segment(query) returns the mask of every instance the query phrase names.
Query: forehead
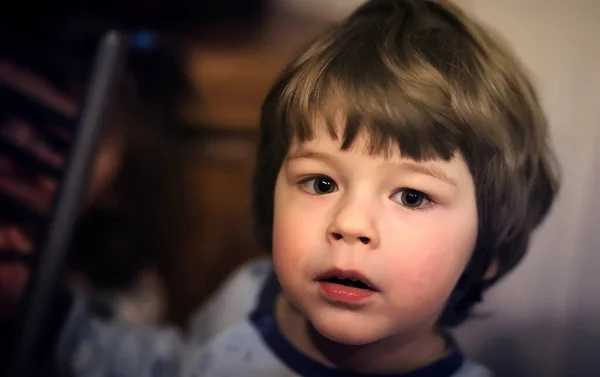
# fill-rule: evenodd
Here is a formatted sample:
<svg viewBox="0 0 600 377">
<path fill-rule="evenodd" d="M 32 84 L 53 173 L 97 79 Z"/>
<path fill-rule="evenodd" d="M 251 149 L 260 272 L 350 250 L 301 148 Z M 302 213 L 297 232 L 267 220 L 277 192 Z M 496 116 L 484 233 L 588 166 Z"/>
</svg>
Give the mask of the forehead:
<svg viewBox="0 0 600 377">
<path fill-rule="evenodd" d="M 385 145 L 374 147 L 374 143 L 373 136 L 364 128 L 360 129 L 350 142 L 345 142 L 344 137 L 346 132 L 341 122 L 337 122 L 333 127 L 327 125 L 324 120 L 320 119 L 313 124 L 313 130 L 310 138 L 303 140 L 296 138 L 292 139 L 287 156 L 296 156 L 301 153 L 309 151 L 320 152 L 325 152 L 334 154 L 339 153 L 357 154 L 366 157 L 380 157 L 386 159 L 397 159 L 402 157 L 400 149 L 396 143 L 386 141 Z"/>
<path fill-rule="evenodd" d="M 415 134 L 410 128 L 400 129 L 394 129 L 364 119 L 358 120 L 351 120 L 343 111 L 339 110 L 328 114 L 320 114 L 312 116 L 308 126 L 309 132 L 305 132 L 302 138 L 292 132 L 292 137 L 289 144 L 288 155 L 296 154 L 301 149 L 328 149 L 333 151 L 350 152 L 371 157 L 380 157 L 386 159 L 409 159 L 417 161 L 442 160 L 450 161 L 456 155 L 460 154 L 459 150 L 438 152 L 432 144 L 436 141 L 421 138 L 414 138 Z"/>
<path fill-rule="evenodd" d="M 398 168 L 407 169 L 413 172 L 427 174 L 454 186 L 460 186 L 462 181 L 472 181 L 472 176 L 469 168 L 460 151 L 455 152 L 452 158 L 448 159 L 434 156 L 428 158 L 416 159 L 402 151 L 401 146 L 390 138 L 385 146 L 378 149 L 373 149 L 373 137 L 366 128 L 361 129 L 348 147 L 344 147 L 344 138 L 339 136 L 343 127 L 340 121 L 335 126 L 336 133 L 332 134 L 324 120 L 320 119 L 315 121 L 313 134 L 312 138 L 302 141 L 296 139 L 292 141 L 286 157 L 287 161 L 302 159 L 312 159 L 332 162 L 344 162 L 353 167 L 380 170 L 390 168 L 392 172 Z"/>
<path fill-rule="evenodd" d="M 344 151 L 339 148 L 339 142 L 330 138 L 321 138 L 321 139 L 295 145 L 286 158 L 286 167 L 304 161 L 315 161 L 344 174 L 351 172 L 355 174 L 377 180 L 411 175 L 414 179 L 415 175 L 433 178 L 440 184 L 459 189 L 473 186 L 474 180 L 464 159 L 459 155 L 448 161 L 437 159 L 425 161 L 417 161 L 402 157 L 400 153 L 384 156 L 373 155 L 360 148 L 360 140 L 355 149 Z"/>
<path fill-rule="evenodd" d="M 337 141 L 341 150 L 357 150 L 373 156 L 386 157 L 400 156 L 418 161 L 423 161 L 440 158 L 446 161 L 451 160 L 460 149 L 462 134 L 449 118 L 438 118 L 424 106 L 402 105 L 403 100 L 394 101 L 396 106 L 392 106 L 387 100 L 383 102 L 364 95 L 361 100 L 348 98 L 348 93 L 338 90 L 306 108 L 292 106 L 285 109 L 286 116 L 281 120 L 285 126 L 280 129 L 288 151 L 301 144 L 321 139 Z"/>
</svg>

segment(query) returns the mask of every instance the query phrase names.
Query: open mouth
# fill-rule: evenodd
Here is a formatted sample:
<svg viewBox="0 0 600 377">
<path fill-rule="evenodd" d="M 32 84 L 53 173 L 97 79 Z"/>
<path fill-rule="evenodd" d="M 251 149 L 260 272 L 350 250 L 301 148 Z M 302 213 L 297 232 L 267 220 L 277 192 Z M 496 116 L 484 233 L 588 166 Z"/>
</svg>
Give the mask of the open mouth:
<svg viewBox="0 0 600 377">
<path fill-rule="evenodd" d="M 330 277 L 322 280 L 321 281 L 345 286 L 374 291 L 377 290 L 361 280 L 356 280 L 349 278 Z"/>
<path fill-rule="evenodd" d="M 354 306 L 368 303 L 371 298 L 376 297 L 380 290 L 358 271 L 336 269 L 332 269 L 320 276 L 316 279 L 319 285 L 321 293 L 331 302 L 342 303 Z"/>
<path fill-rule="evenodd" d="M 370 291 L 379 292 L 379 288 L 370 282 L 361 272 L 353 270 L 345 270 L 334 268 L 317 277 L 317 282 L 324 283 L 335 284 L 336 286 L 345 287 Z"/>
</svg>

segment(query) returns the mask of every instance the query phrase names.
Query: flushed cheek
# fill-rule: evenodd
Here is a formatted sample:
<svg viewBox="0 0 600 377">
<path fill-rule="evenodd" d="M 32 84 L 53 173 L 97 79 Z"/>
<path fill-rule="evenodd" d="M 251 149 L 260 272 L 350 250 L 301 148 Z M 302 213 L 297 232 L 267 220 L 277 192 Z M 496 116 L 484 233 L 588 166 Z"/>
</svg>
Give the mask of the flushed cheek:
<svg viewBox="0 0 600 377">
<path fill-rule="evenodd" d="M 297 226 L 303 227 L 303 224 L 297 223 L 279 223 L 274 226 L 272 258 L 274 269 L 277 275 L 279 283 L 287 298 L 298 308 L 306 308 L 306 302 L 307 294 L 314 288 L 311 283 L 314 277 L 315 272 L 314 263 L 320 259 L 315 251 L 317 247 L 312 247 L 307 238 L 303 237 Z"/>
<path fill-rule="evenodd" d="M 407 264 L 397 270 L 397 277 L 398 284 L 389 291 L 390 295 L 397 304 L 403 308 L 414 309 L 437 310 L 445 301 L 453 288 L 460 274 L 435 260 L 424 259 L 417 263 Z"/>
<path fill-rule="evenodd" d="M 298 267 L 304 266 L 323 249 L 326 239 L 326 215 L 323 211 L 323 205 L 315 205 L 301 196 L 289 194 L 292 189 L 288 189 L 276 196 L 273 229 L 273 253 L 274 259 L 281 259 L 291 263 L 297 263 Z"/>
<path fill-rule="evenodd" d="M 390 256 L 386 263 L 386 280 L 393 282 L 389 291 L 395 302 L 404 307 L 411 308 L 428 307 L 433 310 L 444 303 L 463 271 L 471 255 L 473 242 L 469 238 L 459 239 L 438 231 L 438 237 L 418 238 L 405 239 L 396 249 L 400 251 Z"/>
<path fill-rule="evenodd" d="M 311 269 L 311 265 L 317 257 L 318 251 L 323 248 L 319 243 L 314 230 L 314 221 L 304 221 L 301 217 L 297 217 L 292 215 L 278 219 L 274 222 L 273 233 L 273 261 L 278 272 L 288 274 L 292 277 L 300 278 L 304 274 L 308 274 Z"/>
<path fill-rule="evenodd" d="M 273 237 L 273 258 L 276 263 L 295 264 L 297 265 L 302 263 L 306 256 L 302 251 L 303 246 L 302 243 L 302 239 L 298 234 L 291 232 L 287 232 L 280 226 L 274 226 Z"/>
</svg>

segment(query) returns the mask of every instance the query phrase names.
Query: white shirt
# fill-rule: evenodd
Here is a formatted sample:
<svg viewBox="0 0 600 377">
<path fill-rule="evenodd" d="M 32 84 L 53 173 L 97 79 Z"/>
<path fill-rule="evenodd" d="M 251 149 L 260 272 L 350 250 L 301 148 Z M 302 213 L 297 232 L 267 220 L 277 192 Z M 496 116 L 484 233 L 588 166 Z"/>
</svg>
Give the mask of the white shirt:
<svg viewBox="0 0 600 377">
<path fill-rule="evenodd" d="M 67 375 L 75 377 L 117 377 L 121 376 L 178 377 L 295 377 L 303 376 L 320 377 L 377 377 L 373 375 L 344 372 L 324 366 L 298 352 L 280 333 L 273 315 L 274 301 L 278 291 L 278 285 L 273 275 L 270 260 L 261 260 L 244 266 L 238 270 L 195 316 L 190 337 L 186 340 L 174 329 L 145 329 L 135 328 L 118 320 L 96 318 L 89 309 L 85 299 L 78 300 L 61 338 L 59 349 L 60 368 Z M 454 345 L 450 355 L 434 364 L 410 373 L 401 375 L 385 375 L 389 377 L 490 377 L 491 373 L 487 369 L 463 356 L 458 346 Z"/>
</svg>

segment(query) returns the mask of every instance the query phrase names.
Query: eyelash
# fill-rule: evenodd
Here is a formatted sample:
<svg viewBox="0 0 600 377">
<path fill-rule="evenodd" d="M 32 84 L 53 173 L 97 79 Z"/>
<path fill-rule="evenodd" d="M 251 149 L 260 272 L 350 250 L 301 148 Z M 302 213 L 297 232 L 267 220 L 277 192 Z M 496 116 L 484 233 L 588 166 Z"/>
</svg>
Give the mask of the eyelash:
<svg viewBox="0 0 600 377">
<path fill-rule="evenodd" d="M 313 176 L 308 176 L 301 179 L 298 183 L 298 184 L 304 191 L 308 191 L 305 186 L 308 183 L 314 180 L 321 179 L 326 179 L 331 181 L 334 185 L 337 190 L 338 186 L 336 182 L 331 178 L 325 175 L 311 175 Z M 308 192 L 313 195 L 327 195 L 325 194 L 321 194 Z"/>
<path fill-rule="evenodd" d="M 404 208 L 409 210 L 422 211 L 428 210 L 431 206 L 437 204 L 436 200 L 429 195 L 419 190 L 414 189 L 406 187 L 402 187 L 395 191 L 390 197 L 390 199 L 395 196 L 403 192 L 410 191 L 419 194 L 423 197 L 423 201 L 427 203 L 422 206 L 417 207 L 413 207 L 407 206 L 397 201 L 395 202 Z M 319 196 L 323 195 L 327 195 L 329 193 L 320 194 L 311 192 L 306 188 L 306 184 L 312 181 L 319 179 L 326 179 L 331 181 L 334 185 L 336 190 L 338 189 L 337 183 L 331 178 L 325 175 L 313 175 L 311 176 L 307 176 L 298 181 L 298 185 L 302 188 L 301 189 L 310 194 Z"/>
<path fill-rule="evenodd" d="M 431 209 L 429 208 L 438 203 L 429 195 L 423 192 L 418 190 L 405 187 L 406 188 L 401 188 L 394 192 L 394 193 L 390 198 L 403 192 L 410 191 L 420 194 L 424 198 L 422 199 L 425 204 L 422 203 L 419 207 L 410 207 L 398 202 L 397 203 L 403 207 L 410 210 L 421 211 L 425 211 Z"/>
</svg>

